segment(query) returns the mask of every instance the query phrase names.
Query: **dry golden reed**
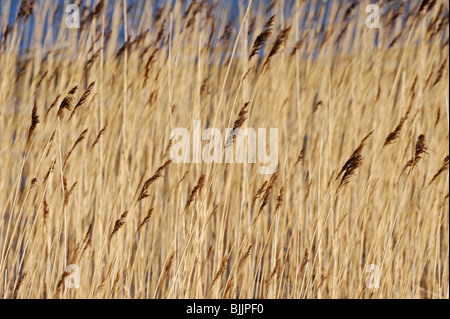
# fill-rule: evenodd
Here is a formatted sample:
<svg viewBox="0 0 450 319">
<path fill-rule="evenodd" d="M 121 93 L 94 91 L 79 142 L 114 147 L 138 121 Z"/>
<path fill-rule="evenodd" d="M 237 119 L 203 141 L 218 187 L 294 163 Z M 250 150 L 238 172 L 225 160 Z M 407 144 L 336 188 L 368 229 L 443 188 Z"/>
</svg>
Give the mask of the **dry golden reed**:
<svg viewBox="0 0 450 319">
<path fill-rule="evenodd" d="M 76 92 L 78 88 L 78 86 L 75 86 L 75 87 L 71 89 L 66 97 L 64 98 L 59 107 L 59 109 L 57 113 L 57 117 L 59 117 L 61 116 L 64 109 L 71 111 L 73 106 L 74 100 L 75 100 L 74 95 Z"/>
<path fill-rule="evenodd" d="M 24 17 L 25 21 L 32 15 L 33 11 L 33 7 L 35 3 L 35 0 L 22 0 L 20 4 L 18 13 L 17 17 L 17 21 L 18 20 Z"/>
<path fill-rule="evenodd" d="M 235 7 L 228 1 L 132 1 L 76 1 L 80 9 L 80 28 L 65 28 L 65 8 L 42 5 L 45 1 L 1 0 L 0 54 L 0 298 L 125 299 L 181 299 L 204 298 L 256 299 L 278 298 L 289 299 L 449 299 L 449 120 L 449 3 L 443 0 L 409 0 L 387 1 L 378 28 L 366 28 L 364 1 L 239 1 Z M 224 163 L 197 161 L 195 145 L 200 141 L 200 155 L 229 151 L 234 161 Z M 370 264 L 381 268 L 378 290 L 366 285 Z M 172 158 L 180 142 L 173 129 L 183 130 L 182 158 L 196 159 L 185 163 Z M 71 264 L 79 267 L 79 289 L 68 289 L 65 282 L 71 279 Z M 274 128 L 279 136 L 276 144 L 258 132 Z M 234 146 L 240 133 L 244 135 L 243 149 Z M 269 163 L 276 168 L 268 174 L 260 174 Z M 256 133 L 256 148 L 251 148 L 252 128 Z M 192 123 L 199 120 L 203 133 Z M 249 156 L 242 164 L 237 155 Z M 202 139 L 214 131 L 214 138 Z"/>
<path fill-rule="evenodd" d="M 388 135 L 385 140 L 384 145 L 383 143 L 383 148 L 395 142 L 398 138 L 400 134 L 400 132 L 406 120 L 406 117 L 402 117 L 399 122 L 395 129 L 390 133 Z"/>
<path fill-rule="evenodd" d="M 274 43 L 264 63 L 264 67 L 267 67 L 272 57 L 278 53 L 283 45 L 284 45 L 288 38 L 291 27 L 285 27 L 285 28 L 281 30 Z"/>
<path fill-rule="evenodd" d="M 193 188 L 186 204 L 184 209 L 185 211 L 200 193 L 204 185 L 205 181 L 205 176 L 203 173 L 198 180 L 197 185 Z"/>
<path fill-rule="evenodd" d="M 442 165 L 437 172 L 433 177 L 429 183 L 428 186 L 432 184 L 443 172 L 448 171 L 449 167 L 449 155 L 447 155 L 443 161 Z"/>
<path fill-rule="evenodd" d="M 214 277 L 214 278 L 209 287 L 209 290 L 211 290 L 214 286 L 218 280 L 222 275 L 224 273 L 227 266 L 229 260 L 229 256 L 226 256 L 222 261 L 216 274 Z"/>
<path fill-rule="evenodd" d="M 258 214 L 260 214 L 265 206 L 268 204 L 270 195 L 273 187 L 274 187 L 276 181 L 278 176 L 278 172 L 275 172 L 271 177 L 266 187 L 265 188 L 263 195 L 261 199 L 261 203 Z"/>
<path fill-rule="evenodd" d="M 94 148 L 94 147 L 99 141 L 102 135 L 105 131 L 108 125 L 109 124 L 105 124 L 105 126 L 101 129 L 97 135 L 97 136 L 95 140 L 92 144 L 90 148 L 90 149 Z"/>
<path fill-rule="evenodd" d="M 272 15 L 271 17 L 266 23 L 262 32 L 258 35 L 253 44 L 253 46 L 250 55 L 248 59 L 249 61 L 253 58 L 252 57 L 260 53 L 260 50 L 264 43 L 267 42 L 270 37 L 272 33 L 272 30 L 275 18 L 275 15 Z"/>
<path fill-rule="evenodd" d="M 63 170 L 65 169 L 67 162 L 69 158 L 73 152 L 77 145 L 83 141 L 88 130 L 89 129 L 84 129 L 86 130 L 83 130 L 75 142 L 65 158 L 63 165 Z"/>
<path fill-rule="evenodd" d="M 74 107 L 72 112 L 68 120 L 69 122 L 74 115 L 79 107 L 86 103 L 87 100 L 90 94 L 91 94 L 95 84 L 95 82 L 92 82 L 85 91 L 80 99 Z"/>
<path fill-rule="evenodd" d="M 33 106 L 31 118 L 31 122 L 29 130 L 27 140 L 26 147 L 27 151 L 30 145 L 31 139 L 36 128 L 40 121 L 39 122 L 39 117 L 37 114 L 37 105 L 35 101 Z"/>
<path fill-rule="evenodd" d="M 138 201 L 139 201 L 149 196 L 149 194 L 147 192 L 148 188 L 159 178 L 162 176 L 162 172 L 167 168 L 172 161 L 171 160 L 167 160 L 163 165 L 159 167 L 152 177 L 149 178 L 144 184 L 138 197 Z"/>
<path fill-rule="evenodd" d="M 153 208 L 151 208 L 148 212 L 146 217 L 144 219 L 139 226 L 136 231 L 136 235 L 139 234 L 139 233 L 141 230 L 150 219 L 152 215 L 153 212 Z"/>
<path fill-rule="evenodd" d="M 341 180 L 338 187 L 338 191 L 345 185 L 349 182 L 350 177 L 355 174 L 355 171 L 361 166 L 363 158 L 361 154 L 367 140 L 372 134 L 372 132 L 365 136 L 358 147 L 346 162 L 337 176 L 336 179 L 337 180 L 342 176 Z"/>
<path fill-rule="evenodd" d="M 125 225 L 127 216 L 128 216 L 128 211 L 125 211 L 115 223 L 112 231 L 109 237 L 108 243 L 110 243 L 115 234 Z"/>
</svg>

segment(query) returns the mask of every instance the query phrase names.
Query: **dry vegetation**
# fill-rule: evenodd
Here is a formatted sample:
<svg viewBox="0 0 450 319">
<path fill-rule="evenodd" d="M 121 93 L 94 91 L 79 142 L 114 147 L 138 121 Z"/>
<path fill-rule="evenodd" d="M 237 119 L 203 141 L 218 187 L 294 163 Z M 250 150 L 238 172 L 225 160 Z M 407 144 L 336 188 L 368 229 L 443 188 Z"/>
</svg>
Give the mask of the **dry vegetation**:
<svg viewBox="0 0 450 319">
<path fill-rule="evenodd" d="M 319 22 L 326 10 L 322 4 L 317 13 L 307 9 L 307 1 L 298 1 L 289 13 L 283 10 L 284 2 L 242 1 L 239 15 L 231 23 L 228 2 L 176 1 L 174 6 L 155 7 L 152 1 L 140 1 L 136 8 L 124 8 L 122 1 L 83 0 L 80 30 L 67 28 L 53 1 L 23 1 L 15 23 L 7 25 L 10 0 L 1 1 L 0 28 L 0 296 L 7 298 L 449 298 L 449 183 L 448 27 L 449 7 L 447 1 L 412 1 L 410 11 L 392 9 L 393 1 L 384 1 L 377 47 L 374 42 L 378 30 L 365 27 L 365 4 L 333 1 L 327 26 Z M 275 175 L 260 175 L 259 164 L 176 164 L 169 161 L 170 131 L 177 126 L 192 130 L 193 119 L 221 130 L 232 127 L 279 128 L 279 165 Z M 65 266 L 74 263 L 80 268 L 80 289 L 67 289 Z M 380 266 L 380 289 L 366 288 L 367 266 L 374 263 Z M 30 40 L 30 50 L 18 55 L 19 43 Z M 44 20 L 62 27 L 42 28 Z M 35 28 L 25 28 L 33 17 Z"/>
</svg>

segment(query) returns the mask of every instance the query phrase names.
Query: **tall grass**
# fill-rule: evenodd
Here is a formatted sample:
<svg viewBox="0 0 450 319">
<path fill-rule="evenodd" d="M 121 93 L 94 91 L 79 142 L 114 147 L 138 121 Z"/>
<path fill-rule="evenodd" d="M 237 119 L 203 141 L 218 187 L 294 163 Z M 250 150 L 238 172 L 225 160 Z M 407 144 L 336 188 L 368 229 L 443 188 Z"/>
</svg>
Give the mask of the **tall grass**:
<svg viewBox="0 0 450 319">
<path fill-rule="evenodd" d="M 322 23 L 326 10 L 323 2 L 297 1 L 291 10 L 285 10 L 283 1 L 241 1 L 238 15 L 231 21 L 228 1 L 179 1 L 157 8 L 152 1 L 140 1 L 132 8 L 123 1 L 81 1 L 81 29 L 66 29 L 64 8 L 56 8 L 54 1 L 22 1 L 16 21 L 8 24 L 11 2 L 2 0 L 0 18 L 0 295 L 4 298 L 449 298 L 449 155 L 448 1 L 412 1 L 396 7 L 394 2 L 382 3 L 381 29 L 367 29 L 365 7 L 369 2 L 331 1 L 326 25 Z M 202 128 L 278 128 L 278 170 L 272 175 L 259 174 L 260 164 L 176 163 L 170 162 L 171 130 L 177 126 L 193 130 L 193 120 L 201 120 Z M 68 288 L 65 281 L 72 275 L 67 266 L 73 264 L 79 266 L 80 288 Z M 380 288 L 367 286 L 371 264 L 380 268 Z M 29 40 L 29 50 L 19 53 L 22 42 Z"/>
</svg>

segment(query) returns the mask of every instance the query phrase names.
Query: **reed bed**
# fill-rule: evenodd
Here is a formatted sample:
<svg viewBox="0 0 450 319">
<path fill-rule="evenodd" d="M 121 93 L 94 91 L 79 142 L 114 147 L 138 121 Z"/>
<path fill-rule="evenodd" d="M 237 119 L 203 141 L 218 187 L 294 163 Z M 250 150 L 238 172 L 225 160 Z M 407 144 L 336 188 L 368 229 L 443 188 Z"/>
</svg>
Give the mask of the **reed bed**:
<svg viewBox="0 0 450 319">
<path fill-rule="evenodd" d="M 81 16 L 79 30 L 65 27 L 66 13 L 52 1 L 22 1 L 15 21 L 8 23 L 12 2 L 7 0 L 0 3 L 0 293 L 1 298 L 449 298 L 449 101 L 448 1 L 388 1 L 381 3 L 380 29 L 365 26 L 367 1 L 332 1 L 327 11 L 323 1 L 296 1 L 290 9 L 284 1 L 241 1 L 233 19 L 228 1 L 177 1 L 157 7 L 153 1 L 138 1 L 131 7 L 123 1 L 79 0 Z M 202 128 L 278 128 L 278 169 L 271 175 L 259 174 L 260 163 L 173 163 L 170 158 L 171 130 L 180 126 L 192 132 L 194 120 L 201 120 Z M 79 289 L 66 286 L 72 264 L 79 269 Z M 379 288 L 368 285 L 370 264 L 379 267 Z M 29 49 L 19 51 L 25 41 Z"/>
</svg>

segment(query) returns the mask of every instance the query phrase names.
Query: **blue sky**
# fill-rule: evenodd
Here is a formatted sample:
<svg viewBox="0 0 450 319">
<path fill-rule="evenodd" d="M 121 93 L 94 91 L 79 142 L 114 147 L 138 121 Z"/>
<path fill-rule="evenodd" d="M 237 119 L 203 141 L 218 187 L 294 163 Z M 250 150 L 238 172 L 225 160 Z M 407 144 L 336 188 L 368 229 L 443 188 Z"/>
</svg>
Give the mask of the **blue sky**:
<svg viewBox="0 0 450 319">
<path fill-rule="evenodd" d="M 232 16 L 237 16 L 239 13 L 239 2 L 243 2 L 244 6 L 246 6 L 249 0 L 230 0 L 222 1 L 218 1 L 219 6 L 225 6 L 229 7 Z M 62 16 L 60 15 L 66 14 L 64 8 L 69 4 L 75 2 L 70 0 L 36 0 L 37 4 L 41 3 L 45 1 L 49 1 L 53 4 L 55 8 L 59 6 L 60 8 L 57 15 Z M 9 15 L 9 19 L 8 24 L 12 25 L 15 21 L 20 4 L 21 0 L 12 0 Z M 167 2 L 180 1 L 178 0 L 127 0 L 128 5 L 142 1 L 155 1 L 155 7 L 158 7 L 167 3 Z M 32 28 L 34 23 L 33 15 L 25 24 L 26 28 Z M 289 7 L 293 4 L 295 0 L 285 0 L 286 11 L 289 11 Z M 0 0 L 0 16 L 5 6 L 5 2 L 10 0 Z M 261 3 L 265 3 L 267 4 L 271 1 L 267 0 L 253 0 L 253 4 Z M 22 42 L 21 50 L 26 49 L 28 44 Z M 121 0 L 109 0 L 110 7 L 116 1 L 123 1 Z M 186 1 L 186 7 L 192 2 L 190 0 Z M 3 23 L 0 23 L 0 26 L 3 26 Z M 0 28 L 0 35 L 2 30 Z"/>
<path fill-rule="evenodd" d="M 231 15 L 236 16 L 239 14 L 239 2 L 243 2 L 243 7 L 247 6 L 248 0 L 220 0 L 218 2 L 219 6 L 229 6 Z M 57 13 L 60 15 L 66 14 L 64 9 L 67 4 L 74 2 L 70 0 L 36 0 L 37 4 L 47 1 L 54 3 L 54 7 L 61 6 Z M 13 24 L 20 4 L 20 0 L 13 0 L 9 16 L 8 24 Z M 140 1 L 154 1 L 156 7 L 160 6 L 168 2 L 179 1 L 181 0 L 127 0 L 129 5 Z M 288 15 L 291 8 L 295 1 L 296 0 L 284 0 L 285 10 L 285 14 Z M 260 3 L 268 4 L 270 0 L 253 0 L 253 4 L 262 4 Z M 26 28 L 33 28 L 33 16 L 26 24 Z M 4 8 L 4 3 L 10 0 L 0 0 L 0 14 L 3 9 L 2 4 Z M 328 4 L 334 1 L 342 1 L 350 3 L 352 2 L 349 0 L 324 0 Z M 383 4 L 386 5 L 386 1 L 372 1 L 375 3 L 379 3 L 383 11 Z M 317 9 L 309 3 L 306 7 L 306 10 L 313 10 Z M 21 50 L 26 49 L 28 45 L 26 43 L 22 43 Z M 114 1 L 123 1 L 121 0 L 109 0 L 110 5 L 114 3 Z M 190 4 L 192 0 L 187 0 L 186 5 Z M 327 21 L 327 16 L 325 13 L 325 18 L 323 22 Z M 413 2 L 417 2 L 420 0 L 410 0 Z M 314 3 L 318 3 L 320 1 L 311 1 Z M 327 11 L 328 5 L 327 5 L 325 10 Z M 0 25 L 3 27 L 3 21 Z"/>
</svg>

